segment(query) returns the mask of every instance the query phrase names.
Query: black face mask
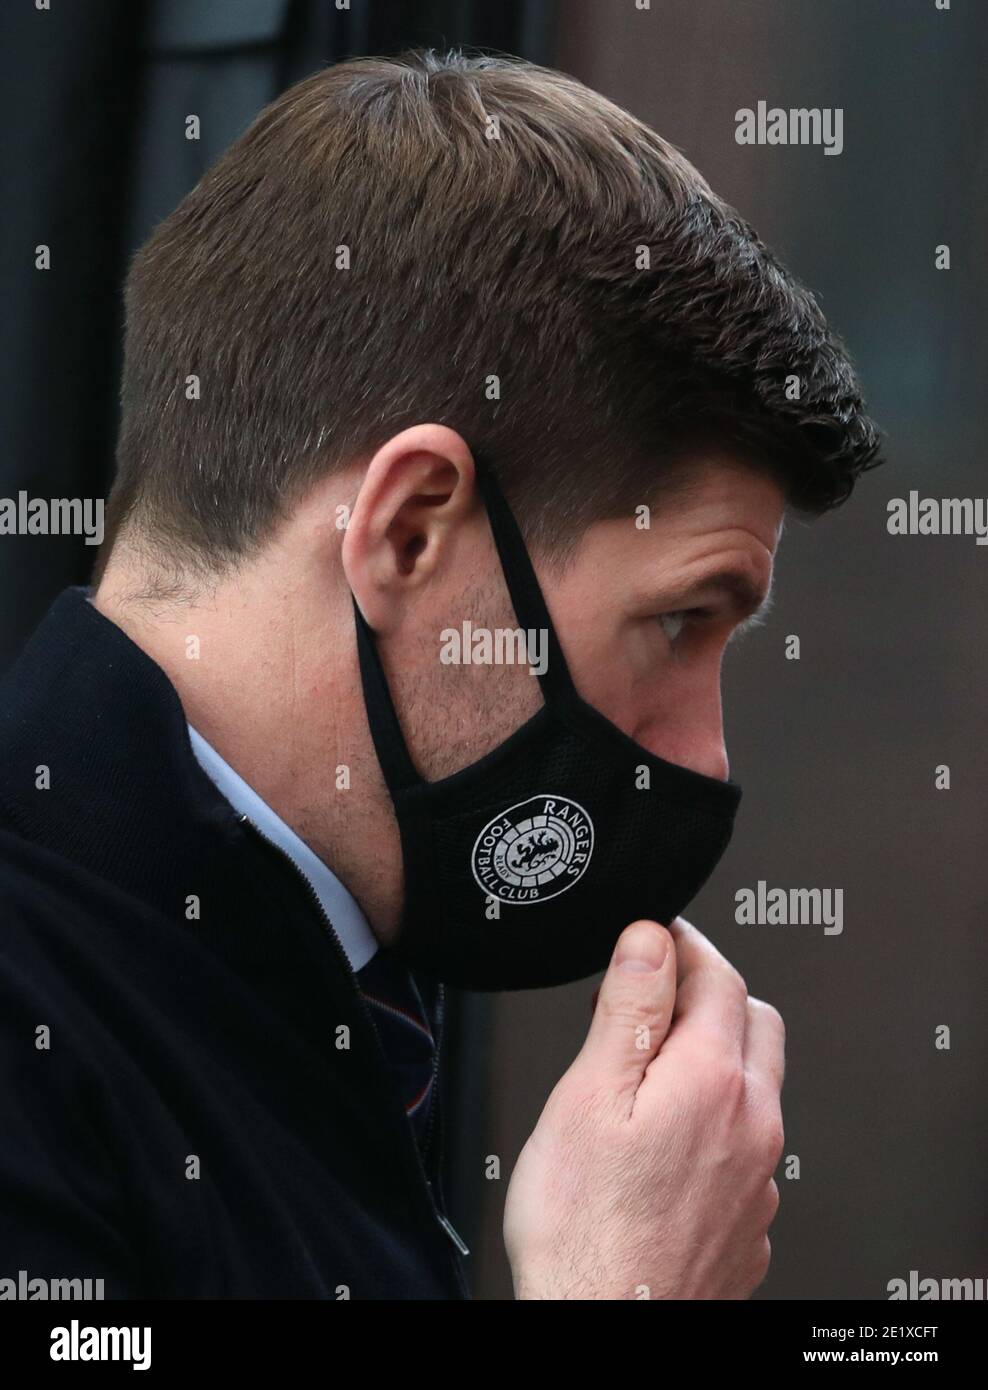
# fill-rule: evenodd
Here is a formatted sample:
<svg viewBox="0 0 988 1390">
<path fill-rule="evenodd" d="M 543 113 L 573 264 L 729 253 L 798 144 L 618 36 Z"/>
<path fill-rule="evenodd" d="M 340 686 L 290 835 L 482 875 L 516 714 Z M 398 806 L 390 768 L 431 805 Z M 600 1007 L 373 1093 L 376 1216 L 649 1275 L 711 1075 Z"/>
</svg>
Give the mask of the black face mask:
<svg viewBox="0 0 988 1390">
<path fill-rule="evenodd" d="M 452 985 L 471 990 L 519 989 L 560 985 L 605 969 L 622 928 L 641 917 L 669 925 L 710 877 L 730 838 L 742 789 L 654 756 L 580 698 L 574 687 L 518 526 L 489 468 L 477 461 L 478 480 L 519 627 L 546 633 L 548 660 L 540 681 L 544 706 L 492 752 L 464 769 L 435 783 L 424 782 L 411 762 L 371 630 L 354 602 L 361 676 L 370 729 L 400 828 L 404 867 L 404 912 L 394 955 Z"/>
</svg>

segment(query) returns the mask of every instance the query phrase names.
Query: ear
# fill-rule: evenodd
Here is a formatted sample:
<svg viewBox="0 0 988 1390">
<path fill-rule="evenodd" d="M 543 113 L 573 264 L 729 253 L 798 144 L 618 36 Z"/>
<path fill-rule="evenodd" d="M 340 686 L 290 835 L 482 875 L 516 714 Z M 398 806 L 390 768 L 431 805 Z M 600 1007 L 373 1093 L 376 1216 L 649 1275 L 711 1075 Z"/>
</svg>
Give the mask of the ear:
<svg viewBox="0 0 988 1390">
<path fill-rule="evenodd" d="M 405 600 L 423 588 L 446 561 L 455 547 L 458 529 L 474 515 L 479 504 L 473 459 L 466 444 L 456 432 L 442 425 L 416 425 L 393 437 L 377 451 L 367 468 L 345 530 L 342 548 L 343 573 L 366 621 L 374 631 L 385 635 L 400 623 Z"/>
</svg>

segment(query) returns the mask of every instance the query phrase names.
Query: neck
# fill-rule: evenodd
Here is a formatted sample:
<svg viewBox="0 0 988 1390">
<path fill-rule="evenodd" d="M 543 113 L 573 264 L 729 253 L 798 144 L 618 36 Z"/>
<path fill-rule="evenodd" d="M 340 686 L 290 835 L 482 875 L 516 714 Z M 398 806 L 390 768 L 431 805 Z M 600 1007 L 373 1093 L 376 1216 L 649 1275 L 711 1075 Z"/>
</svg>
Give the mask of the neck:
<svg viewBox="0 0 988 1390">
<path fill-rule="evenodd" d="M 162 668 L 179 694 L 188 721 L 334 872 L 358 901 L 379 940 L 386 945 L 394 936 L 400 919 L 401 869 L 389 876 L 383 866 L 401 864 L 399 835 L 368 732 L 356 655 L 349 592 L 320 594 L 318 603 L 297 579 L 290 588 L 264 565 L 244 569 L 187 603 L 152 604 L 132 596 L 146 591 L 146 576 L 116 549 L 92 602 Z"/>
</svg>

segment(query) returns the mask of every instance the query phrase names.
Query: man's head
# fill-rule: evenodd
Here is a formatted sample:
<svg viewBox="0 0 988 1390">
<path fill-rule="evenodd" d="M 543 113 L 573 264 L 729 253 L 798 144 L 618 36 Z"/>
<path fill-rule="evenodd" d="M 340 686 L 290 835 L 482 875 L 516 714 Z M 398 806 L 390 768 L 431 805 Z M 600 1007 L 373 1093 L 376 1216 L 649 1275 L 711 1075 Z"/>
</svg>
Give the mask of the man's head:
<svg viewBox="0 0 988 1390">
<path fill-rule="evenodd" d="M 848 359 L 814 302 L 682 156 L 640 122 L 568 77 L 511 60 L 414 55 L 348 62 L 307 79 L 272 104 L 161 225 L 135 259 L 128 282 L 123 417 L 99 605 L 131 629 L 172 675 L 193 718 L 340 864 L 331 767 L 369 754 L 354 670 L 350 591 L 376 632 L 413 752 L 430 778 L 454 771 L 501 740 L 538 701 L 535 681 L 522 670 L 442 664 L 439 634 L 466 621 L 492 628 L 513 622 L 475 486 L 473 456 L 486 458 L 521 522 L 581 694 L 658 755 L 725 776 L 719 697 L 719 657 L 734 626 L 766 592 L 785 505 L 818 512 L 841 503 L 879 448 Z M 187 630 L 210 629 L 215 665 L 192 671 L 160 632 Z M 388 803 L 368 761 L 365 829 L 378 828 Z M 283 737 L 261 753 L 265 710 Z M 223 731 L 219 703 L 240 716 L 240 732 Z M 735 576 L 698 594 L 697 583 L 715 571 Z"/>
</svg>

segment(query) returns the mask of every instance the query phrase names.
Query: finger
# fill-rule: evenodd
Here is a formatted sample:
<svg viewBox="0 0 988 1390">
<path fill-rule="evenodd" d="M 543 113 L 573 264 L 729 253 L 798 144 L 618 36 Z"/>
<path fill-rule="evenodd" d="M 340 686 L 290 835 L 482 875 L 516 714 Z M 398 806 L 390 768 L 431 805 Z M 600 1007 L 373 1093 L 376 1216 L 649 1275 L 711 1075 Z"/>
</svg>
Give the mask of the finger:
<svg viewBox="0 0 988 1390">
<path fill-rule="evenodd" d="M 672 1026 L 666 1046 L 678 1039 L 677 1045 L 692 1046 L 715 1049 L 739 1058 L 743 1056 L 747 1023 L 747 988 L 740 974 L 703 934 L 684 919 L 676 918 L 669 928 L 676 944 L 677 988 Z"/>
<path fill-rule="evenodd" d="M 573 1066 L 593 1068 L 615 1094 L 633 1092 L 669 1030 L 675 999 L 676 950 L 670 933 L 656 922 L 641 921 L 630 924 L 619 938 L 599 991 L 587 1038 Z"/>
<path fill-rule="evenodd" d="M 757 1082 L 771 1088 L 776 1093 L 781 1092 L 785 1071 L 785 1026 L 781 1016 L 775 1008 L 761 1000 L 748 997 L 748 1016 L 744 1054 L 744 1065 L 748 1076 Z"/>
</svg>

